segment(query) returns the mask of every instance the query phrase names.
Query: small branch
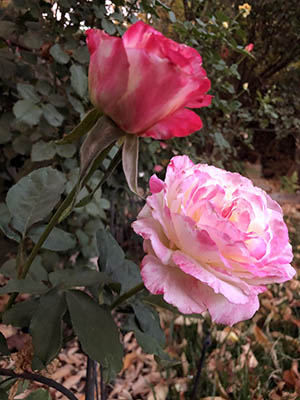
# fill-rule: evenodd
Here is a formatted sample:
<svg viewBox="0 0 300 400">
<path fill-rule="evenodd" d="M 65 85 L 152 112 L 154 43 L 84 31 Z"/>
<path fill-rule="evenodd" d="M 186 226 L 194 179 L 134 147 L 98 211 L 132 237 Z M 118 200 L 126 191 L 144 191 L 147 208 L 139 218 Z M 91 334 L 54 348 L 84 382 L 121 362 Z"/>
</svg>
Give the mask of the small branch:
<svg viewBox="0 0 300 400">
<path fill-rule="evenodd" d="M 111 304 L 110 309 L 112 310 L 116 308 L 118 306 L 137 293 L 144 289 L 144 283 L 142 282 L 131 289 L 127 292 L 120 296 L 116 301 Z"/>
<path fill-rule="evenodd" d="M 196 400 L 197 396 L 197 391 L 200 378 L 204 362 L 207 349 L 210 344 L 210 333 L 208 333 L 205 337 L 203 344 L 201 355 L 197 368 L 197 373 L 195 378 L 192 392 L 191 396 L 191 400 Z"/>
<path fill-rule="evenodd" d="M 25 372 L 18 374 L 13 371 L 9 369 L 0 368 L 0 375 L 5 376 L 7 376 L 20 379 L 24 379 L 41 383 L 45 385 L 53 388 L 65 395 L 68 399 L 73 400 L 78 400 L 76 396 L 70 391 L 62 385 L 50 378 L 47 378 L 43 376 L 36 374 L 28 372 Z"/>
</svg>

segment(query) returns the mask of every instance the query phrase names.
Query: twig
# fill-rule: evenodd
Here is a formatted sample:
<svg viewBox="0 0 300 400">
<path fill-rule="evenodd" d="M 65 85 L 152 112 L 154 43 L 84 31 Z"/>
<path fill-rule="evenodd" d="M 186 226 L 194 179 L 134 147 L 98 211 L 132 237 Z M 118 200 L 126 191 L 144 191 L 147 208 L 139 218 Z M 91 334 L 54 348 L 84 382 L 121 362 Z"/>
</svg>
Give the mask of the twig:
<svg viewBox="0 0 300 400">
<path fill-rule="evenodd" d="M 203 342 L 203 345 L 201 355 L 197 368 L 197 373 L 195 378 L 192 392 L 191 396 L 191 400 L 196 400 L 197 391 L 200 378 L 203 365 L 204 364 L 205 356 L 207 349 L 210 344 L 210 333 L 207 333 Z"/>
<path fill-rule="evenodd" d="M 36 374 L 28 372 L 24 372 L 18 374 L 13 371 L 9 369 L 0 368 L 0 375 L 5 376 L 16 378 L 29 380 L 38 382 L 55 389 L 65 395 L 68 399 L 73 400 L 78 400 L 76 396 L 70 391 L 62 385 L 50 378 L 47 378 L 43 376 Z"/>
</svg>

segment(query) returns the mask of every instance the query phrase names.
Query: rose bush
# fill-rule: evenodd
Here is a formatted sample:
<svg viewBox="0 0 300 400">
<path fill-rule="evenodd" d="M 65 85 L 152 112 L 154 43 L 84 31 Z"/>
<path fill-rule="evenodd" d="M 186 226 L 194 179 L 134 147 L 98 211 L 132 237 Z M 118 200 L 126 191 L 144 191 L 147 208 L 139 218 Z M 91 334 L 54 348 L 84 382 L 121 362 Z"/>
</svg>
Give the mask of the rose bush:
<svg viewBox="0 0 300 400">
<path fill-rule="evenodd" d="M 151 293 L 164 295 L 164 300 L 175 306 L 183 313 L 201 313 L 208 309 L 213 321 L 230 325 L 252 317 L 259 306 L 258 295 L 267 289 L 264 285 L 275 282 L 283 282 L 292 278 L 296 272 L 290 264 L 292 257 L 292 251 L 280 206 L 261 189 L 254 186 L 250 180 L 238 174 L 202 164 L 193 164 L 187 156 L 177 156 L 172 159 L 167 169 L 165 182 L 153 175 L 150 180 L 151 196 L 133 224 L 133 230 L 144 238 L 144 249 L 147 254 L 142 261 L 141 272 L 146 287 Z"/>
<path fill-rule="evenodd" d="M 199 116 L 186 107 L 197 108 L 208 106 L 211 101 L 211 96 L 206 94 L 210 87 L 210 82 L 202 65 L 202 58 L 196 50 L 183 44 L 179 44 L 167 38 L 151 27 L 141 21 L 131 26 L 126 32 L 122 38 L 112 37 L 100 30 L 94 29 L 87 30 L 87 41 L 90 54 L 89 77 L 89 89 L 92 103 L 115 121 L 116 124 L 126 132 L 158 139 L 168 139 L 175 136 L 186 136 L 202 128 L 202 122 Z"/>
</svg>

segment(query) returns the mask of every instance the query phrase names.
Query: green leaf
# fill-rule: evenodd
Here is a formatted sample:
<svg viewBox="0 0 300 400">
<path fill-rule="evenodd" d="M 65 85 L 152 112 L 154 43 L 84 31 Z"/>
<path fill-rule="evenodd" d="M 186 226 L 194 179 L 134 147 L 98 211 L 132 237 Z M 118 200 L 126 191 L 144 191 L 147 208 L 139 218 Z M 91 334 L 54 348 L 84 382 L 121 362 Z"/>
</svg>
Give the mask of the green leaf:
<svg viewBox="0 0 300 400">
<path fill-rule="evenodd" d="M 28 31 L 22 36 L 22 40 L 26 46 L 32 49 L 39 50 L 43 43 L 43 38 L 41 34 L 41 32 L 35 31 Z"/>
<path fill-rule="evenodd" d="M 6 277 L 11 278 L 15 278 L 17 277 L 16 264 L 16 260 L 15 258 L 11 258 L 3 263 L 0 270 L 0 273 Z"/>
<path fill-rule="evenodd" d="M 149 335 L 142 332 L 138 330 L 135 330 L 134 333 L 138 343 L 146 353 L 151 354 L 157 355 L 159 357 L 164 360 L 171 360 L 167 353 L 164 352 L 163 349 L 156 339 Z"/>
<path fill-rule="evenodd" d="M 79 286 L 91 286 L 104 283 L 109 283 L 113 281 L 103 273 L 89 268 L 67 269 L 62 270 L 57 270 L 49 274 L 49 280 L 53 286 L 58 286 L 62 289 L 67 289 Z"/>
<path fill-rule="evenodd" d="M 79 113 L 81 120 L 84 117 L 85 111 L 84 107 L 81 101 L 73 96 L 69 94 L 68 95 L 68 99 L 75 111 Z"/>
<path fill-rule="evenodd" d="M 4 223 L 9 223 L 10 219 L 11 219 L 11 215 L 7 206 L 4 202 L 1 202 L 0 205 L 0 221 L 2 221 Z"/>
<path fill-rule="evenodd" d="M 60 172 L 50 167 L 46 167 L 34 171 L 18 181 L 18 183 L 11 187 L 8 192 L 6 198 L 6 203 L 11 214 L 23 224 L 22 234 L 24 234 L 30 226 L 48 216 L 60 199 L 60 196 L 64 189 L 66 181 L 65 176 Z"/>
<path fill-rule="evenodd" d="M 42 263 L 42 257 L 39 255 L 37 255 L 32 263 L 31 267 L 27 275 L 27 277 L 29 277 L 38 282 L 45 281 L 49 280 L 48 279 L 48 274 Z"/>
<path fill-rule="evenodd" d="M 5 355 L 9 355 L 10 353 L 10 352 L 7 345 L 6 339 L 2 333 L 0 331 L 0 354 Z"/>
<path fill-rule="evenodd" d="M 0 23 L 0 37 L 5 39 L 9 39 L 10 35 L 16 30 L 17 26 L 14 22 L 3 20 L 1 20 Z"/>
<path fill-rule="evenodd" d="M 9 223 L 6 223 L 0 220 L 0 228 L 4 235 L 10 239 L 16 241 L 16 242 L 20 242 L 21 240 L 21 236 L 10 227 Z"/>
<path fill-rule="evenodd" d="M 16 292 L 23 293 L 35 294 L 39 294 L 43 293 L 49 289 L 43 284 L 44 283 L 38 282 L 31 277 L 28 277 L 24 279 L 11 279 L 6 285 L 1 287 L 0 290 L 0 294 L 4 294 Z"/>
<path fill-rule="evenodd" d="M 29 299 L 25 301 L 17 303 L 4 313 L 3 318 L 3 323 L 13 325 L 13 326 L 22 328 L 25 327 L 29 327 L 32 317 L 37 309 L 38 305 L 38 301 Z"/>
<path fill-rule="evenodd" d="M 25 399 L 26 400 L 51 400 L 51 398 L 50 394 L 47 390 L 40 388 L 42 389 L 37 389 L 37 390 L 29 394 Z"/>
<path fill-rule="evenodd" d="M 3 144 L 10 142 L 12 138 L 12 134 L 10 131 L 10 127 L 6 124 L 4 122 L 0 121 L 0 145 Z"/>
<path fill-rule="evenodd" d="M 64 52 L 59 44 L 54 44 L 50 49 L 50 53 L 55 60 L 56 61 L 61 64 L 66 64 L 69 62 L 70 58 L 68 54 Z"/>
<path fill-rule="evenodd" d="M 25 99 L 27 100 L 20 100 L 16 103 L 14 104 L 13 109 L 14 114 L 18 121 L 19 122 L 23 122 L 30 126 L 36 125 L 39 121 L 42 114 L 42 112 L 41 108 L 36 105 L 31 100 Z"/>
<path fill-rule="evenodd" d="M 34 87 L 32 85 L 28 84 L 17 83 L 17 89 L 19 93 L 23 99 L 27 99 L 31 101 L 35 104 L 39 102 L 40 101 L 40 97 L 37 94 Z"/>
<path fill-rule="evenodd" d="M 78 48 L 74 51 L 73 57 L 77 62 L 84 64 L 88 63 L 88 62 L 90 58 L 89 52 L 87 46 L 82 46 Z"/>
<path fill-rule="evenodd" d="M 33 144 L 31 152 L 31 160 L 34 162 L 38 162 L 51 159 L 55 156 L 56 152 L 56 148 L 54 143 L 52 142 L 45 142 L 41 140 L 34 144 Z"/>
<path fill-rule="evenodd" d="M 123 349 L 119 339 L 119 332 L 109 310 L 106 308 L 96 303 L 93 299 L 83 292 L 74 290 L 67 292 L 66 297 L 74 330 L 80 341 L 83 350 L 94 360 L 100 363 L 106 369 L 108 369 L 108 374 L 110 378 L 115 376 L 122 369 L 122 363 Z"/>
<path fill-rule="evenodd" d="M 143 281 L 141 277 L 139 268 L 136 264 L 129 260 L 124 260 L 124 261 L 120 268 L 114 270 L 114 272 L 111 276 L 112 278 L 121 284 L 121 290 L 120 294 L 122 294 L 126 292 Z"/>
<path fill-rule="evenodd" d="M 30 332 L 32 336 L 35 357 L 36 356 L 45 366 L 56 357 L 60 350 L 62 345 L 62 318 L 66 310 L 66 305 L 64 293 L 58 291 L 53 289 L 41 297 L 39 303 L 38 307 L 32 318 L 30 325 Z"/>
<path fill-rule="evenodd" d="M 214 135 L 215 140 L 217 145 L 219 146 L 221 150 L 228 149 L 230 149 L 230 145 L 229 143 L 220 132 L 215 132 Z"/>
<path fill-rule="evenodd" d="M 142 331 L 156 340 L 161 347 L 165 346 L 165 337 L 164 333 L 161 328 L 160 324 L 160 320 L 158 314 L 154 309 L 147 306 L 137 299 L 133 299 L 135 300 L 131 302 L 133 309 Z"/>
<path fill-rule="evenodd" d="M 96 234 L 97 245 L 99 256 L 98 263 L 100 271 L 104 272 L 110 276 L 114 274 L 115 270 L 118 270 L 122 265 L 125 259 L 125 255 L 122 249 L 117 242 L 113 237 L 110 232 L 104 229 L 99 229 Z"/>
<path fill-rule="evenodd" d="M 11 215 L 9 210 L 6 204 L 4 203 L 0 203 L 0 228 L 4 235 L 8 237 L 10 239 L 20 242 L 21 238 L 21 237 L 11 226 Z"/>
<path fill-rule="evenodd" d="M 71 84 L 73 88 L 78 95 L 83 98 L 87 96 L 88 83 L 87 76 L 85 70 L 82 66 L 74 64 L 75 65 L 72 65 L 70 69 L 71 75 Z"/>
<path fill-rule="evenodd" d="M 29 137 L 28 137 L 24 135 L 20 135 L 13 140 L 12 144 L 13 148 L 16 153 L 24 155 L 30 153 L 30 152 L 32 148 L 32 143 Z"/>
<path fill-rule="evenodd" d="M 116 32 L 116 28 L 114 24 L 110 21 L 105 18 L 104 17 L 101 21 L 102 28 L 106 31 L 105 32 L 109 34 L 110 35 L 114 35 Z"/>
<path fill-rule="evenodd" d="M 45 104 L 47 105 L 43 105 L 42 110 L 43 108 L 43 115 L 46 120 L 50 125 L 54 127 L 60 127 L 64 119 L 63 115 L 59 113 L 55 107 L 51 104 Z"/>
<path fill-rule="evenodd" d="M 44 80 L 40 79 L 42 80 L 38 80 L 37 84 L 36 82 L 36 87 L 37 91 L 43 95 L 48 96 L 49 96 L 52 91 L 52 88 L 48 81 Z"/>
<path fill-rule="evenodd" d="M 127 134 L 125 137 L 125 141 L 123 147 L 122 160 L 124 173 L 129 187 L 131 191 L 132 191 L 139 196 L 141 196 L 140 190 L 138 187 L 137 178 L 138 180 L 138 168 L 139 146 L 139 140 L 138 136 L 131 134 Z"/>
<path fill-rule="evenodd" d="M 165 353 L 161 345 L 158 340 L 147 333 L 141 331 L 137 324 L 133 315 L 131 314 L 124 325 L 124 329 L 127 331 L 133 331 L 138 342 L 138 343 L 147 354 L 153 354 L 157 356 L 163 360 L 169 361 L 171 360 L 167 353 Z"/>
<path fill-rule="evenodd" d="M 42 248 L 54 251 L 66 251 L 71 249 L 76 246 L 76 240 L 75 236 L 59 228 L 54 227 L 44 243 Z M 34 243 L 38 243 L 37 242 L 44 231 L 47 225 L 40 226 L 34 227 L 27 233 Z"/>
<path fill-rule="evenodd" d="M 96 123 L 99 118 L 101 114 L 98 110 L 94 108 L 90 111 L 89 111 L 81 122 L 76 127 L 72 132 L 66 135 L 61 139 L 55 142 L 58 145 L 63 145 L 67 143 L 71 143 L 78 140 L 84 135 L 88 133 Z"/>
</svg>

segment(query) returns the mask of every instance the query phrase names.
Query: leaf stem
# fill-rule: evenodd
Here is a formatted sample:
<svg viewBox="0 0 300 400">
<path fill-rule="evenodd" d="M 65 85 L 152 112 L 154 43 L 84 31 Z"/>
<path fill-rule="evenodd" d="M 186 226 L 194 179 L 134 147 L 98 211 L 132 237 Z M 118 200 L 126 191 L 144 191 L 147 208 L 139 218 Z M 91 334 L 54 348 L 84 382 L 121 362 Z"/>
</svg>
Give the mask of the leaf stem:
<svg viewBox="0 0 300 400">
<path fill-rule="evenodd" d="M 137 293 L 143 290 L 145 287 L 143 282 L 140 283 L 119 297 L 116 301 L 111 304 L 110 309 L 112 310 L 114 309 L 131 297 L 135 295 Z"/>
</svg>

